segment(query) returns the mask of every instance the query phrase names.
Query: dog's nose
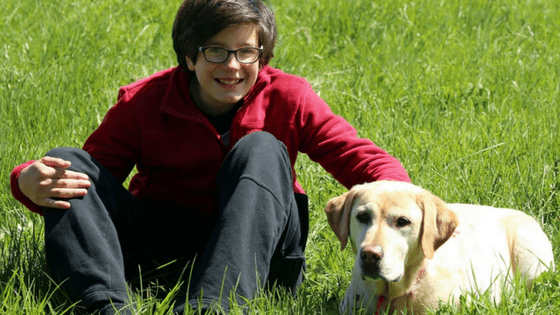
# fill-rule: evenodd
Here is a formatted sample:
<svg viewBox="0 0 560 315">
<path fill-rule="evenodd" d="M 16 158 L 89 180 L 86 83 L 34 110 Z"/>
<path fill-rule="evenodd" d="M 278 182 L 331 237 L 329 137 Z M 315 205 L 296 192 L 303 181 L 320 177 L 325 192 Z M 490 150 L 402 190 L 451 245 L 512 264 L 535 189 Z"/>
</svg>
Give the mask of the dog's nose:
<svg viewBox="0 0 560 315">
<path fill-rule="evenodd" d="M 383 248 L 380 246 L 376 246 L 369 245 L 362 247 L 360 254 L 361 258 L 364 262 L 373 263 L 374 263 L 380 260 L 383 256 Z"/>
</svg>

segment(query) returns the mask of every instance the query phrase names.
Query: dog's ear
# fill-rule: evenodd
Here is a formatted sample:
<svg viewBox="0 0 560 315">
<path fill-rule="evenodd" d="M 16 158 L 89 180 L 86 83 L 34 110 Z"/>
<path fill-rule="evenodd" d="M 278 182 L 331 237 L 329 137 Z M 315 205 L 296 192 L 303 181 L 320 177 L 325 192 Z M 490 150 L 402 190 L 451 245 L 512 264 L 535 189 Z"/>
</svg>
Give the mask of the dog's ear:
<svg viewBox="0 0 560 315">
<path fill-rule="evenodd" d="M 352 209 L 353 199 L 354 194 L 353 190 L 346 192 L 340 196 L 330 199 L 327 204 L 325 211 L 330 226 L 341 243 L 341 251 L 345 248 L 347 244 L 349 233 L 350 214 Z"/>
<path fill-rule="evenodd" d="M 422 249 L 425 256 L 430 260 L 433 256 L 435 251 L 451 237 L 459 223 L 457 216 L 452 210 L 450 210 L 444 201 L 429 192 L 425 190 L 424 192 L 419 195 L 417 201 L 419 205 L 423 210 L 423 218 L 421 232 L 420 231 Z"/>
</svg>

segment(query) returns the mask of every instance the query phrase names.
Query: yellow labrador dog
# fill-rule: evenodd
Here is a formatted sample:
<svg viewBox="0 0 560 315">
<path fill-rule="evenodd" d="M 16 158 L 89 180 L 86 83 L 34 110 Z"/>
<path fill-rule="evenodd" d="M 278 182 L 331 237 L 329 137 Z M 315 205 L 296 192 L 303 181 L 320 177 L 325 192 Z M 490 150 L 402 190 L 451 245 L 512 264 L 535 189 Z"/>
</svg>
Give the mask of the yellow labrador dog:
<svg viewBox="0 0 560 315">
<path fill-rule="evenodd" d="M 458 304 L 460 295 L 467 292 L 484 292 L 489 288 L 495 302 L 499 303 L 502 289 L 510 284 L 514 273 L 518 274 L 531 284 L 533 279 L 544 271 L 554 267 L 552 248 L 550 241 L 534 219 L 520 211 L 486 206 L 446 203 L 426 190 L 412 184 L 400 182 L 380 181 L 354 187 L 348 192 L 329 201 L 325 211 L 330 225 L 344 249 L 349 238 L 356 257 L 351 283 L 340 306 L 342 313 L 353 313 L 354 309 L 368 308 L 368 314 L 392 313 L 396 310 L 412 311 L 416 314 L 424 314 L 427 308 L 436 309 L 441 301 Z"/>
</svg>

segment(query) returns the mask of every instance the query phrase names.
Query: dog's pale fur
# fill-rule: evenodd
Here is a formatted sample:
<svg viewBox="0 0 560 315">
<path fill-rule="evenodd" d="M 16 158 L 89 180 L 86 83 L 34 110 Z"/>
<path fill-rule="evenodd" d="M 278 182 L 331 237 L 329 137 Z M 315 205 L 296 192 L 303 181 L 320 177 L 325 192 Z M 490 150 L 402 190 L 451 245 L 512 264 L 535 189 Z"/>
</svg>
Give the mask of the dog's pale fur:
<svg viewBox="0 0 560 315">
<path fill-rule="evenodd" d="M 356 257 L 351 283 L 341 304 L 341 313 L 351 313 L 358 308 L 368 309 L 371 314 L 407 309 L 415 314 L 424 314 L 426 308 L 436 309 L 441 301 L 458 304 L 460 295 L 469 292 L 484 292 L 490 288 L 492 298 L 499 304 L 502 289 L 511 284 L 512 276 L 516 272 L 531 285 L 534 278 L 549 268 L 554 268 L 552 248 L 550 241 L 534 219 L 520 211 L 475 205 L 459 204 L 447 204 L 426 190 L 408 183 L 380 181 L 356 186 L 346 193 L 329 201 L 325 211 L 330 225 L 344 248 L 349 238 Z"/>
</svg>

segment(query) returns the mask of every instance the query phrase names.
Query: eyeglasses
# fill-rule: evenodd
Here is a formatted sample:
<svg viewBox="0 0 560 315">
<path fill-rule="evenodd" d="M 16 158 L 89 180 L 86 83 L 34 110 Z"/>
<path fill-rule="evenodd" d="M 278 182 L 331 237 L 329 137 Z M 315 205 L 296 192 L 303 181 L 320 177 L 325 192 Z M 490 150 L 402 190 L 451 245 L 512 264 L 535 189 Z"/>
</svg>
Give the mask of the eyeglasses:
<svg viewBox="0 0 560 315">
<path fill-rule="evenodd" d="M 263 49 L 263 45 L 259 48 L 255 47 L 246 47 L 235 50 L 229 50 L 224 48 L 216 47 L 199 47 L 199 51 L 203 53 L 205 60 L 211 63 L 222 63 L 228 60 L 230 54 L 234 54 L 238 62 L 242 64 L 249 64 L 254 63 L 259 60 L 262 55 Z"/>
</svg>

